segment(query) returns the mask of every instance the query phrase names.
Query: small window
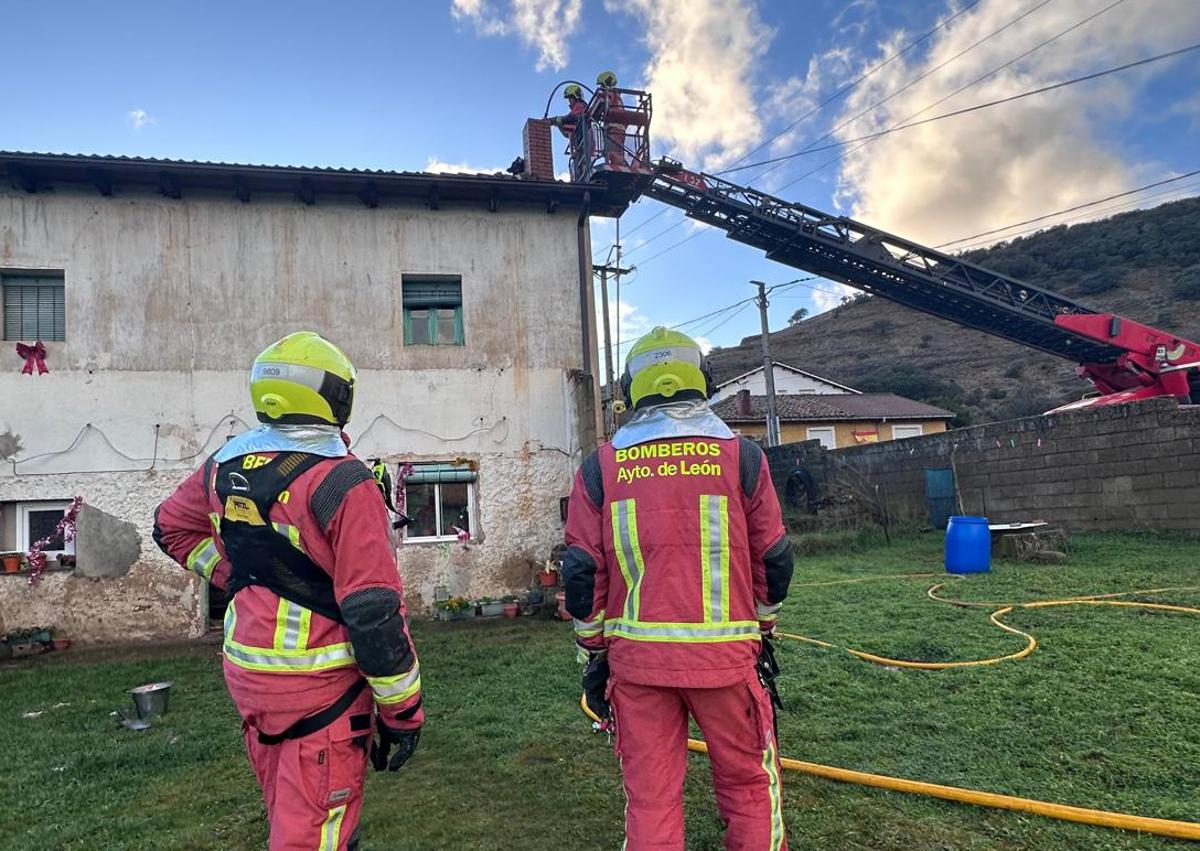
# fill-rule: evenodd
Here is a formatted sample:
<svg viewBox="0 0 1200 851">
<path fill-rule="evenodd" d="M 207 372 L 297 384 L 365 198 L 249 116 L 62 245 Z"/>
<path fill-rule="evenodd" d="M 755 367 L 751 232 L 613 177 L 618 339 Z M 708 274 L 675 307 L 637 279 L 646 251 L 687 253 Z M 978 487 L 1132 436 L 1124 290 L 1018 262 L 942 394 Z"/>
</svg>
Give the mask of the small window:
<svg viewBox="0 0 1200 851">
<path fill-rule="evenodd" d="M 74 540 L 64 540 L 62 533 L 54 535 L 56 528 L 71 505 L 70 501 L 32 501 L 16 503 L 16 549 L 23 553 L 28 553 L 34 543 L 48 536 L 53 536 L 50 542 L 42 551 L 50 557 L 60 553 L 74 554 L 75 550 Z"/>
<path fill-rule="evenodd" d="M 64 280 L 61 274 L 21 274 L 0 274 L 0 298 L 3 310 L 3 332 L 5 341 L 65 341 L 65 311 Z"/>
<path fill-rule="evenodd" d="M 402 292 L 405 345 L 464 345 L 461 278 L 403 276 L 402 281 Z"/>
<path fill-rule="evenodd" d="M 807 429 L 807 440 L 819 440 L 822 446 L 827 449 L 836 449 L 836 435 L 834 427 L 811 427 Z"/>
<path fill-rule="evenodd" d="M 405 529 L 405 541 L 410 542 L 451 541 L 469 539 L 475 537 L 475 470 L 447 463 L 414 464 L 413 471 L 405 481 L 405 513 L 413 519 Z"/>
<path fill-rule="evenodd" d="M 914 437 L 919 437 L 923 435 L 923 425 L 919 423 L 915 424 L 893 425 L 892 427 L 893 439 L 897 440 Z"/>
</svg>

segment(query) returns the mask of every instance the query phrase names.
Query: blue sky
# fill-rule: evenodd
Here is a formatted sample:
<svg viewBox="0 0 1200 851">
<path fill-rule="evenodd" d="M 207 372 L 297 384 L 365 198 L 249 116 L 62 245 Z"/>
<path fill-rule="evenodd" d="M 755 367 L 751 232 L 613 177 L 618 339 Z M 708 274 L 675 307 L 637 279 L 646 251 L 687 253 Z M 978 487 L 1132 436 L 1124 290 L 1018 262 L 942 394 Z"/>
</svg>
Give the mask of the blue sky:
<svg viewBox="0 0 1200 851">
<path fill-rule="evenodd" d="M 523 120 L 542 111 L 553 85 L 572 76 L 589 83 L 600 69 L 613 69 L 624 84 L 649 87 L 656 98 L 655 154 L 671 154 L 698 168 L 730 165 L 849 82 L 959 11 L 944 27 L 747 160 L 796 151 L 846 121 L 833 138 L 846 139 L 895 124 L 1048 39 L 1046 46 L 947 100 L 921 118 L 1200 42 L 1200 3 L 1188 0 L 907 0 L 446 0 L 416 3 L 122 3 L 88 8 L 51 2 L 10 4 L 5 13 L 5 96 L 0 106 L 0 145 L 2 149 L 121 154 L 245 162 L 399 169 L 503 169 L 520 151 Z M 885 137 L 793 184 L 838 152 L 802 156 L 765 175 L 753 169 L 737 176 L 750 184 L 932 243 L 954 239 L 1090 201 L 1200 167 L 1200 52 L 1123 75 Z M 627 263 L 639 268 L 621 291 L 622 336 L 717 310 L 750 295 L 749 279 L 783 283 L 800 275 L 712 232 L 692 237 L 697 226 L 662 208 L 643 200 L 623 218 Z M 826 283 L 781 291 L 771 305 L 771 327 L 781 327 L 798 307 L 817 312 L 836 303 L 841 291 Z M 729 345 L 758 330 L 757 312 L 746 306 L 685 327 L 714 344 Z M 1197 180 L 1062 218 L 1073 221 L 1197 192 Z M 613 237 L 612 222 L 596 221 L 593 241 L 599 257 Z"/>
</svg>

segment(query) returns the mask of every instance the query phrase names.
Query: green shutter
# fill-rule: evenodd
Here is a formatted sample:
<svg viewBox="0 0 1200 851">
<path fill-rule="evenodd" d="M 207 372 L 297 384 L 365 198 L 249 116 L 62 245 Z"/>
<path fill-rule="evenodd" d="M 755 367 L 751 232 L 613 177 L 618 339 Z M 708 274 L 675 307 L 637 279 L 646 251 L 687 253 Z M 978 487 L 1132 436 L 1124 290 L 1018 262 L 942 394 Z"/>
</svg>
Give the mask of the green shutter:
<svg viewBox="0 0 1200 851">
<path fill-rule="evenodd" d="M 413 473 L 405 480 L 406 484 L 463 483 L 475 482 L 477 478 L 477 472 L 464 466 L 458 466 L 446 463 L 434 463 L 432 464 L 420 464 L 414 465 Z"/>
<path fill-rule="evenodd" d="M 462 303 L 462 290 L 461 279 L 413 279 L 405 278 L 402 282 L 403 307 L 408 308 L 447 308 L 460 307 Z"/>
</svg>

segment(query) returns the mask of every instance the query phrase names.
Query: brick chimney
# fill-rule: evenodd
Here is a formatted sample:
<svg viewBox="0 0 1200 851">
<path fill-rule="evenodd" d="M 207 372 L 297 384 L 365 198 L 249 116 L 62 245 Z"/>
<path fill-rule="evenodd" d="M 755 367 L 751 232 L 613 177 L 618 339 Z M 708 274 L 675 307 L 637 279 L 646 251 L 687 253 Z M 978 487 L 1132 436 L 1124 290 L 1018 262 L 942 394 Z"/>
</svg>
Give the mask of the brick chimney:
<svg viewBox="0 0 1200 851">
<path fill-rule="evenodd" d="M 534 179 L 545 180 L 554 180 L 552 126 L 548 120 L 532 118 L 527 120 L 523 134 L 524 159 L 526 164 L 524 176 Z"/>
<path fill-rule="evenodd" d="M 742 389 L 737 394 L 737 411 L 740 416 L 749 416 L 751 413 L 751 395 L 749 389 Z"/>
</svg>

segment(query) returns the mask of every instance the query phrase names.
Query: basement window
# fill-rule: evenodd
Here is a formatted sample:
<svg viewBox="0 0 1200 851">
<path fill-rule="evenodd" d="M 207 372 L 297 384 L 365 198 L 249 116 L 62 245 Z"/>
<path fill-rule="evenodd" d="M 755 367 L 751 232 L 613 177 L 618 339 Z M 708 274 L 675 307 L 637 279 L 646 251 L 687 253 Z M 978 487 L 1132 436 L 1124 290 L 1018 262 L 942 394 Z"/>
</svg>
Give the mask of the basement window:
<svg viewBox="0 0 1200 851">
<path fill-rule="evenodd" d="M 34 543 L 54 533 L 57 526 L 72 503 L 68 501 L 25 501 L 4 504 L 5 515 L 12 511 L 15 515 L 15 536 L 12 549 L 22 553 L 28 553 Z M 75 554 L 75 540 L 65 541 L 63 534 L 57 534 L 43 551 L 50 558 L 60 554 Z M 5 550 L 9 547 L 0 546 L 0 550 Z"/>
<path fill-rule="evenodd" d="M 3 316 L 3 340 L 33 342 L 33 341 L 60 342 L 65 340 L 65 296 L 64 279 L 61 273 L 23 273 L 0 273 L 0 300 Z"/>
<path fill-rule="evenodd" d="M 413 276 L 405 275 L 402 279 L 404 342 L 406 346 L 422 345 L 455 346 L 464 346 L 461 276 Z"/>
<path fill-rule="evenodd" d="M 422 463 L 413 465 L 413 472 L 405 481 L 405 511 L 413 520 L 405 529 L 405 542 L 412 543 L 470 540 L 475 534 L 476 472 L 465 466 L 448 463 Z"/>
</svg>

